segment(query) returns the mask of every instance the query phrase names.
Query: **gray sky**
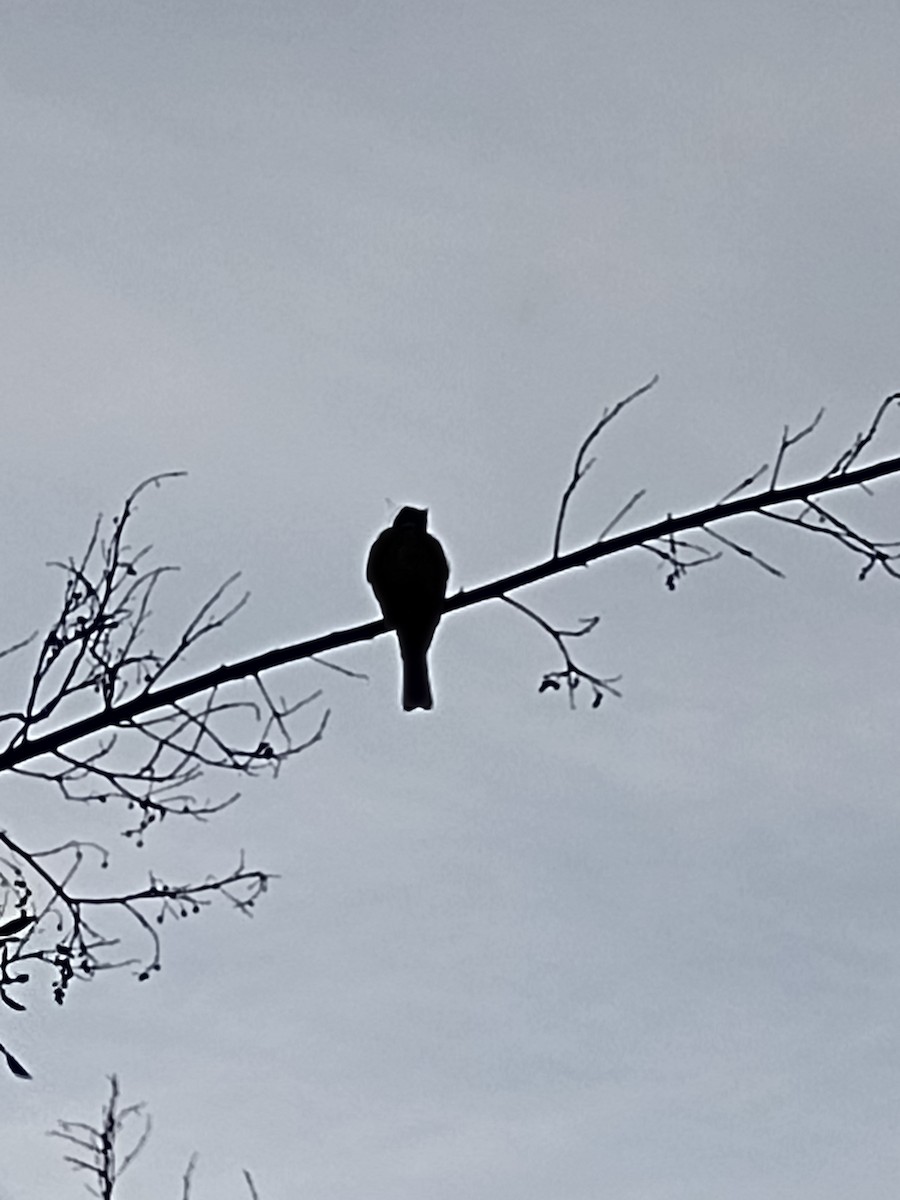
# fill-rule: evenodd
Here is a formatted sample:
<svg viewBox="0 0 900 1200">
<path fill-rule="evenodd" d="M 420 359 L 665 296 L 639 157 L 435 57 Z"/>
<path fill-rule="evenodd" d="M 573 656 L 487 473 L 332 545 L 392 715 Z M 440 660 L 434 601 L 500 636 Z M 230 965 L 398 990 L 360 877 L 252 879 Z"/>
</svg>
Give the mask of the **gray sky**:
<svg viewBox="0 0 900 1200">
<path fill-rule="evenodd" d="M 97 510 L 112 512 L 134 483 L 157 470 L 190 472 L 141 504 L 137 531 L 183 569 L 158 607 L 161 631 L 172 630 L 222 577 L 242 568 L 253 605 L 194 665 L 198 669 L 375 616 L 362 571 L 367 545 L 402 501 L 426 505 L 451 558 L 453 586 L 471 586 L 545 556 L 575 449 L 601 409 L 660 371 L 660 386 L 611 432 L 572 514 L 568 544 L 590 540 L 634 489 L 647 486 L 642 519 L 712 502 L 774 451 L 781 429 L 829 408 L 819 440 L 797 456 L 793 478 L 826 468 L 900 379 L 898 8 L 892 3 L 471 3 L 5 3 L 2 16 L 2 472 L 5 643 L 49 617 L 59 584 L 43 563 L 80 549 Z M 701 570 L 670 596 L 651 556 L 635 554 L 523 596 L 563 624 L 601 612 L 585 661 L 623 679 L 624 700 L 574 714 L 536 687 L 556 659 L 535 628 L 496 603 L 447 618 L 433 653 L 437 708 L 427 717 L 400 713 L 394 648 L 384 640 L 340 653 L 367 684 L 305 665 L 276 679 L 294 695 L 323 685 L 334 714 L 324 742 L 206 829 L 166 829 L 127 871 L 155 864 L 177 876 L 230 867 L 238 849 L 281 876 L 252 925 L 222 910 L 169 930 L 163 974 L 142 987 L 124 975 L 76 988 L 62 1011 L 41 994 L 26 1018 L 3 1018 L 2 1036 L 36 1074 L 30 1085 L 2 1076 L 1 1200 L 61 1200 L 80 1191 L 44 1129 L 98 1112 L 110 1071 L 154 1112 L 156 1135 L 122 1191 L 123 1200 L 177 1196 L 188 1154 L 200 1151 L 195 1197 L 245 1197 L 239 1168 L 253 1170 L 263 1200 L 682 1200 L 875 1200 L 897 1196 L 900 1099 L 897 589 L 876 578 L 858 586 L 853 562 L 816 541 L 745 522 L 731 528 L 789 572 L 783 583 L 737 559 Z M 44 792 L 6 781 L 0 823 L 45 843 L 71 818 Z M 879 535 L 898 534 L 897 484 L 846 508 Z M 898 453 L 894 416 L 881 452 Z M 22 671 L 9 665 L 3 702 Z"/>
</svg>

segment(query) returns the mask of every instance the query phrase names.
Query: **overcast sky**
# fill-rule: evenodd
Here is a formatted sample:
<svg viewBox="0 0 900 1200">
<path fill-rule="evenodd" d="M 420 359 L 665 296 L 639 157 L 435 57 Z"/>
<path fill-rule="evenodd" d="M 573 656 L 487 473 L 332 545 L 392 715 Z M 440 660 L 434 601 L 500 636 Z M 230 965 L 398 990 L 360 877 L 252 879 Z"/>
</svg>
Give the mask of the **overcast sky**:
<svg viewBox="0 0 900 1200">
<path fill-rule="evenodd" d="M 133 484 L 158 470 L 190 473 L 142 502 L 134 535 L 183 568 L 157 604 L 160 640 L 235 568 L 254 594 L 250 607 L 190 665 L 199 669 L 376 616 L 362 572 L 368 544 L 402 502 L 426 506 L 451 559 L 451 587 L 470 587 L 545 557 L 577 444 L 603 408 L 660 372 L 660 384 L 611 430 L 571 514 L 567 545 L 590 541 L 636 488 L 649 489 L 636 522 L 711 503 L 773 453 L 783 427 L 828 412 L 785 478 L 823 471 L 900 381 L 900 12 L 894 2 L 525 2 L 8 2 L 0 5 L 2 422 L 0 500 L 6 581 L 0 640 L 8 644 L 50 617 L 60 582 L 43 564 L 79 550 L 98 511 L 113 513 Z M 36 1076 L 29 1084 L 0 1074 L 0 1199 L 59 1200 L 82 1194 L 46 1128 L 97 1114 L 115 1070 L 127 1099 L 148 1101 L 156 1131 L 121 1200 L 176 1198 L 189 1154 L 199 1151 L 195 1200 L 247 1198 L 240 1168 L 252 1169 L 262 1200 L 894 1200 L 900 1181 L 900 820 L 897 675 L 900 591 L 818 540 L 743 519 L 728 527 L 788 573 L 781 582 L 736 556 L 698 571 L 671 595 L 652 556 L 638 552 L 521 595 L 561 625 L 602 614 L 582 657 L 593 670 L 622 676 L 623 699 L 574 713 L 536 686 L 557 659 L 538 629 L 497 602 L 448 617 L 432 651 L 436 710 L 408 716 L 399 711 L 396 652 L 387 638 L 336 655 L 367 683 L 304 664 L 272 681 L 294 696 L 322 686 L 332 715 L 325 740 L 208 827 L 167 829 L 140 854 L 108 833 L 129 873 L 154 865 L 179 878 L 230 868 L 238 851 L 281 876 L 252 923 L 222 909 L 168 930 L 162 974 L 141 986 L 125 973 L 75 988 L 61 1011 L 40 991 L 26 1016 L 4 1015 L 0 1034 Z M 77 831 L 80 816 L 12 778 L 0 791 L 0 825 L 42 846 Z M 900 536 L 900 482 L 842 507 L 874 534 Z M 900 453 L 900 412 L 888 420 L 878 456 Z M 26 660 L 7 667 L 2 703 L 14 698 Z"/>
</svg>

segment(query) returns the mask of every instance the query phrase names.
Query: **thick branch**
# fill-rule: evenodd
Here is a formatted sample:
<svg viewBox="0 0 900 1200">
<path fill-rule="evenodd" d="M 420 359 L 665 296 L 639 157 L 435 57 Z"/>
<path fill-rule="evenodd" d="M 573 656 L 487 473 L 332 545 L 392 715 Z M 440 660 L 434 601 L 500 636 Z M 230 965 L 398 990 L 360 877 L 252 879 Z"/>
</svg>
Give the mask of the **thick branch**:
<svg viewBox="0 0 900 1200">
<path fill-rule="evenodd" d="M 679 516 L 670 516 L 652 525 L 551 558 L 526 569 L 452 596 L 444 605 L 444 613 L 454 612 L 606 557 L 715 522 L 828 493 L 852 488 L 882 477 L 900 473 L 900 456 L 864 467 L 781 488 L 773 488 Z M 215 669 L 173 685 L 145 691 L 126 702 L 107 706 L 92 716 L 67 725 L 38 738 L 20 741 L 0 755 L 0 773 L 79 739 L 116 726 L 127 728 L 147 713 L 170 706 L 223 684 L 254 676 L 292 662 L 301 661 L 358 642 L 369 640 L 389 631 L 381 619 L 283 647 Z"/>
</svg>

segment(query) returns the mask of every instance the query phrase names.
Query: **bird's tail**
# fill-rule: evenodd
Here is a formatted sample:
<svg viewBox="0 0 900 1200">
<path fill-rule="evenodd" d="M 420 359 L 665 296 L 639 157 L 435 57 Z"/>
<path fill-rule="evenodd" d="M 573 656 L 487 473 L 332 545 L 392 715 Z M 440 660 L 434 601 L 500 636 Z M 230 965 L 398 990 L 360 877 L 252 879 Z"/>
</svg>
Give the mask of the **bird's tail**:
<svg viewBox="0 0 900 1200">
<path fill-rule="evenodd" d="M 427 660 L 427 648 L 420 645 L 413 646 L 401 644 L 402 672 L 403 679 L 402 704 L 405 711 L 420 709 L 430 710 L 433 706 L 433 699 L 430 684 Z"/>
</svg>

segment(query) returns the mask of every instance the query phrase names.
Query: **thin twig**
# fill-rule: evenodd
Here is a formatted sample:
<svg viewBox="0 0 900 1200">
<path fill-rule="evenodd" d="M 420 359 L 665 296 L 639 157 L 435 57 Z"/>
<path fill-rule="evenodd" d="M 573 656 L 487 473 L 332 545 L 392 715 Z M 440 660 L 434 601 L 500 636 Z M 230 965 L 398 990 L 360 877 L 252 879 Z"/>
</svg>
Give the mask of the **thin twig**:
<svg viewBox="0 0 900 1200">
<path fill-rule="evenodd" d="M 648 392 L 658 382 L 659 376 L 655 374 L 650 381 L 618 402 L 611 408 L 605 409 L 599 420 L 584 439 L 577 453 L 571 479 L 565 489 L 561 501 L 556 524 L 553 543 L 553 558 L 557 559 L 560 551 L 563 527 L 569 502 L 579 483 L 594 464 L 594 459 L 587 460 L 586 456 L 591 445 L 605 428 L 631 403 Z"/>
</svg>

